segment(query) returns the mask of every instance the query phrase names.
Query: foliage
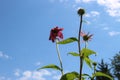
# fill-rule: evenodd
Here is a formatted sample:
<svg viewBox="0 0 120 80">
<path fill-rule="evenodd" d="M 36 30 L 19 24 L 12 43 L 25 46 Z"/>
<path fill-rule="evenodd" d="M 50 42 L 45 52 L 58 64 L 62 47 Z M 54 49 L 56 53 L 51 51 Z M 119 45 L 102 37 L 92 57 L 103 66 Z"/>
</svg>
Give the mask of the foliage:
<svg viewBox="0 0 120 80">
<path fill-rule="evenodd" d="M 110 76 L 104 73 L 100 72 L 96 72 L 95 70 L 96 65 L 91 65 L 95 62 L 89 57 L 93 55 L 93 54 L 96 55 L 96 52 L 93 50 L 89 49 L 87 43 L 88 45 L 88 42 L 92 39 L 93 35 L 94 34 L 91 34 L 87 33 L 87 34 L 82 32 L 82 29 L 83 17 L 85 13 L 85 10 L 83 9 L 79 9 L 78 12 L 77 12 L 80 18 L 80 25 L 78 35 L 78 37 L 70 37 L 66 39 L 60 41 L 60 39 L 63 39 L 63 34 L 62 32 L 63 28 L 59 28 L 58 26 L 52 29 L 51 28 L 49 40 L 51 40 L 53 43 L 56 42 L 56 47 L 59 63 L 60 61 L 60 66 L 59 66 L 52 64 L 45 66 L 42 67 L 37 70 L 48 68 L 54 69 L 60 71 L 62 76 L 61 76 L 60 80 L 87 80 L 85 79 L 93 80 L 97 77 L 99 76 L 103 76 L 109 78 L 111 80 L 112 80 L 114 79 Z M 81 58 L 78 60 L 80 60 L 79 63 L 80 61 L 79 71 L 76 72 L 76 71 L 65 73 L 64 72 L 62 61 L 60 54 L 60 52 L 58 46 L 59 45 L 63 45 L 71 43 L 76 42 L 78 45 L 78 52 L 72 51 L 67 54 L 69 54 L 73 56 Z M 82 70 L 83 72 L 84 63 L 88 64 L 86 65 L 88 66 L 93 70 L 95 71 L 91 74 L 93 75 L 86 74 L 88 73 L 83 74 Z M 83 39 L 84 43 L 81 43 L 81 38 Z M 81 44 L 85 44 L 85 47 L 84 45 L 81 49 Z M 91 68 L 95 67 L 94 68 L 94 69 Z"/>
<path fill-rule="evenodd" d="M 77 78 L 79 78 L 79 73 L 75 72 L 70 72 L 65 74 L 61 77 L 61 79 L 59 80 L 73 80 Z"/>
<path fill-rule="evenodd" d="M 116 54 L 113 58 L 112 60 L 111 58 L 111 64 L 113 72 L 115 76 L 118 80 L 120 79 L 120 52 Z"/>
<path fill-rule="evenodd" d="M 103 59 L 102 58 L 101 63 L 100 62 L 97 66 L 96 72 L 101 72 L 110 76 L 113 77 L 111 72 L 111 68 L 108 67 L 109 64 L 105 63 Z M 109 78 L 102 76 L 98 76 L 97 75 L 96 80 L 111 80 Z"/>
</svg>

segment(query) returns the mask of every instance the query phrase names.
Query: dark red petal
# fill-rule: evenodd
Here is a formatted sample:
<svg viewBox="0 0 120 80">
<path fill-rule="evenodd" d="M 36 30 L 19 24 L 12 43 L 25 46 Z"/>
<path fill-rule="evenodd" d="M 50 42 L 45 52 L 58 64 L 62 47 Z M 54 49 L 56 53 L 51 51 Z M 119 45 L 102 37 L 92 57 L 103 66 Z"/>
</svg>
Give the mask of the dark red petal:
<svg viewBox="0 0 120 80">
<path fill-rule="evenodd" d="M 63 39 L 63 35 L 62 32 L 59 32 L 58 35 L 59 38 Z"/>
</svg>

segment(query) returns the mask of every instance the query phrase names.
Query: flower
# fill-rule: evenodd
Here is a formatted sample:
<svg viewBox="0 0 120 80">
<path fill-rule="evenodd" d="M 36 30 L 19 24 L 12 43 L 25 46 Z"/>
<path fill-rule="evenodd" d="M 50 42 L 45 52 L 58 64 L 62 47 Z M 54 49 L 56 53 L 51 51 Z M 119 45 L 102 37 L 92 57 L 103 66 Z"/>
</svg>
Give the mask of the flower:
<svg viewBox="0 0 120 80">
<path fill-rule="evenodd" d="M 93 34 L 88 35 L 90 34 L 88 32 L 87 34 L 82 32 L 80 34 L 85 42 L 88 42 L 91 38 L 93 35 Z"/>
<path fill-rule="evenodd" d="M 58 26 L 54 27 L 56 28 L 51 29 L 50 34 L 49 40 L 52 40 L 53 43 L 56 39 L 60 40 L 58 39 L 63 39 L 63 35 L 62 32 L 63 28 L 58 28 Z"/>
</svg>

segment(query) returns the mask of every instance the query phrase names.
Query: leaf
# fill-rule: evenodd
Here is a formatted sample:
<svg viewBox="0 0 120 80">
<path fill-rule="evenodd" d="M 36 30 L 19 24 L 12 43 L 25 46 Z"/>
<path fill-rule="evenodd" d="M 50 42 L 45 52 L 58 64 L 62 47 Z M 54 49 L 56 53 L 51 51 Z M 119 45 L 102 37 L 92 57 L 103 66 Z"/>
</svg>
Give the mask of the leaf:
<svg viewBox="0 0 120 80">
<path fill-rule="evenodd" d="M 75 52 L 69 52 L 68 54 L 72 55 L 73 56 L 79 56 L 79 54 Z"/>
<path fill-rule="evenodd" d="M 84 48 L 81 50 L 81 54 L 85 57 L 87 57 L 93 54 L 96 54 L 96 52 L 94 52 L 94 51 L 87 48 Z"/>
<path fill-rule="evenodd" d="M 67 73 L 62 76 L 60 80 L 73 80 L 79 78 L 79 74 L 76 72 L 69 72 L 71 73 Z"/>
<path fill-rule="evenodd" d="M 51 64 L 44 66 L 36 70 L 38 70 L 48 68 L 55 69 L 56 70 L 60 70 L 61 72 L 61 68 L 56 65 L 52 64 Z"/>
<path fill-rule="evenodd" d="M 85 80 L 86 77 L 91 79 L 91 76 L 88 74 L 82 74 L 82 76 Z"/>
<path fill-rule="evenodd" d="M 104 73 L 100 72 L 97 72 L 93 74 L 92 77 L 94 80 L 94 77 L 99 76 L 103 76 L 108 78 L 112 80 L 114 79 L 110 76 Z"/>
<path fill-rule="evenodd" d="M 64 40 L 58 42 L 57 44 L 66 44 L 71 43 L 79 40 L 76 39 L 78 38 L 73 37 L 69 37 L 71 38 L 68 38 Z"/>
<path fill-rule="evenodd" d="M 85 76 L 90 77 L 90 75 L 88 74 L 82 74 L 82 76 Z"/>
<path fill-rule="evenodd" d="M 88 58 L 90 57 L 87 57 L 83 58 L 87 65 L 91 68 L 92 68 L 92 64 L 91 66 L 92 61 Z"/>
</svg>

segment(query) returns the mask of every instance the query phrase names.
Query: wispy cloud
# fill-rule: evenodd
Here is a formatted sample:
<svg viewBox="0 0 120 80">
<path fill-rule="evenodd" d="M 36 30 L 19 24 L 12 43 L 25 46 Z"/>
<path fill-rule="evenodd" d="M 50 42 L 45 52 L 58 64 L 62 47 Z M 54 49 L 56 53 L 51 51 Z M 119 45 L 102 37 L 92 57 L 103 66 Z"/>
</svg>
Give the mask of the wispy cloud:
<svg viewBox="0 0 120 80">
<path fill-rule="evenodd" d="M 103 6 L 106 12 L 111 16 L 116 17 L 120 17 L 120 0 L 75 0 L 75 3 L 77 3 L 77 4 L 82 2 L 83 3 L 88 3 L 95 2 L 99 5 Z M 76 4 L 74 4 L 74 5 L 75 5 Z"/>
<path fill-rule="evenodd" d="M 14 73 L 15 76 L 19 77 L 21 72 L 20 69 L 16 69 Z"/>
<path fill-rule="evenodd" d="M 34 71 L 27 70 L 22 72 L 23 71 L 17 70 L 16 70 L 14 74 L 15 74 L 16 77 L 18 77 L 17 80 L 46 80 L 45 76 L 49 76 L 53 74 L 52 73 L 46 70 Z"/>
<path fill-rule="evenodd" d="M 84 4 L 85 2 L 85 4 L 89 3 L 94 2 L 99 5 L 103 6 L 105 10 L 110 16 L 117 17 L 119 16 L 120 18 L 120 0 L 75 0 L 71 1 L 67 0 L 48 0 L 51 2 L 55 2 L 56 1 L 62 3 L 67 2 L 67 4 L 71 3 L 75 3 L 74 4 L 70 6 L 73 6 L 73 8 L 78 7 L 78 6 L 80 3 Z"/>
<path fill-rule="evenodd" d="M 11 57 L 1 51 L 0 52 L 0 58 L 10 59 L 9 58 Z"/>
<path fill-rule="evenodd" d="M 97 3 L 100 5 L 104 6 L 106 10 L 109 14 L 111 16 L 115 17 L 116 16 L 120 16 L 120 0 L 97 0 Z"/>
<path fill-rule="evenodd" d="M 108 33 L 111 37 L 112 36 L 120 35 L 120 32 L 114 31 L 112 31 Z"/>
<path fill-rule="evenodd" d="M 51 77 L 52 79 L 53 80 L 59 80 L 61 75 L 60 76 L 57 72 L 53 71 L 44 70 L 36 71 L 27 70 L 23 71 L 19 69 L 16 69 L 14 73 L 15 77 L 16 75 L 16 80 L 47 80 L 48 77 Z"/>
<path fill-rule="evenodd" d="M 85 16 L 88 17 L 95 17 L 100 15 L 101 14 L 97 11 L 91 11 L 91 12 L 86 14 Z"/>
</svg>

